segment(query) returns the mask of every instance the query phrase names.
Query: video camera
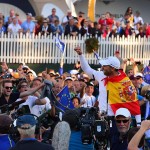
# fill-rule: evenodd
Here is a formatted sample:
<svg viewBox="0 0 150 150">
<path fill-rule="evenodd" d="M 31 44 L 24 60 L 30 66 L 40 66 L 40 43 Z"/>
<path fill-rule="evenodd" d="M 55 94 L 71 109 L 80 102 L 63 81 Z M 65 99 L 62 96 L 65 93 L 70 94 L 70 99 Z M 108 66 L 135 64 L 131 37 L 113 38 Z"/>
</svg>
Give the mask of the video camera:
<svg viewBox="0 0 150 150">
<path fill-rule="evenodd" d="M 107 140 L 109 133 L 109 125 L 107 120 L 103 117 L 99 119 L 98 116 L 98 109 L 95 107 L 91 107 L 93 108 L 81 108 L 81 114 L 79 120 L 79 124 L 81 131 L 81 135 L 82 143 L 85 144 L 91 144 L 94 139 L 94 145 L 98 145 L 97 147 L 101 146 L 105 147 L 104 144 L 106 145 L 106 143 L 105 141 Z"/>
</svg>

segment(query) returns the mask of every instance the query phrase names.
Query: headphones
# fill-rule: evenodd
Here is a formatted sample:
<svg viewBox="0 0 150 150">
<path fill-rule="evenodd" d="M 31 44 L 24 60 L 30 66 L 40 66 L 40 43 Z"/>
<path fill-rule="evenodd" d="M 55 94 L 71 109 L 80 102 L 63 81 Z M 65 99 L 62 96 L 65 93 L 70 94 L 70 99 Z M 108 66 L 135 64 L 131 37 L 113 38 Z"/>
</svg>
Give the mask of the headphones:
<svg viewBox="0 0 150 150">
<path fill-rule="evenodd" d="M 17 124 L 17 119 L 22 116 L 25 115 L 30 115 L 34 117 L 36 121 L 35 135 L 36 134 L 37 136 L 40 132 L 40 124 L 39 117 L 33 114 L 32 114 L 26 113 L 28 114 L 24 114 L 17 117 L 12 123 L 10 127 L 9 133 L 12 140 L 13 138 L 14 142 L 18 142 L 20 139 L 20 135 L 18 130 L 17 127 L 16 122 Z"/>
</svg>

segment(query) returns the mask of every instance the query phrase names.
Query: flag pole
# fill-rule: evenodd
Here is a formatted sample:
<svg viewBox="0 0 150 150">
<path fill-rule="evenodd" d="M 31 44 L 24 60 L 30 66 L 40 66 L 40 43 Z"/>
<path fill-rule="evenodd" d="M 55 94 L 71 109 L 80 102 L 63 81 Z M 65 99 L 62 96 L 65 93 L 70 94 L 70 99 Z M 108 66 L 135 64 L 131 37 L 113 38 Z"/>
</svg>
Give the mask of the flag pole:
<svg viewBox="0 0 150 150">
<path fill-rule="evenodd" d="M 60 65 L 62 68 L 62 66 L 64 62 L 64 58 L 66 50 L 66 43 L 65 46 L 64 51 L 61 57 Z"/>
</svg>

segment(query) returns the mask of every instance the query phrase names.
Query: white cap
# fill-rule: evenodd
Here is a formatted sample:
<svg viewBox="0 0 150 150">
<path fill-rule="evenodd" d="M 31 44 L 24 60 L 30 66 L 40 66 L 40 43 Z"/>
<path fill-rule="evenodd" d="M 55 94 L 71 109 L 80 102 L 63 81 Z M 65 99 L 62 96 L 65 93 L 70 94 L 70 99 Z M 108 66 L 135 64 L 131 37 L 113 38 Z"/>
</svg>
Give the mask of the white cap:
<svg viewBox="0 0 150 150">
<path fill-rule="evenodd" d="M 66 77 L 65 80 L 65 81 L 68 80 L 72 80 L 72 81 L 74 80 L 70 77 Z"/>
<path fill-rule="evenodd" d="M 130 117 L 131 117 L 131 115 L 130 111 L 126 108 L 120 108 L 116 111 L 115 116 L 115 117 L 119 116 L 123 116 L 127 118 Z"/>
<path fill-rule="evenodd" d="M 111 56 L 104 59 L 102 59 L 98 62 L 103 66 L 107 65 L 117 69 L 120 69 L 120 62 L 118 58 L 113 56 Z"/>
<path fill-rule="evenodd" d="M 70 74 L 72 75 L 73 73 L 75 75 L 79 73 L 79 71 L 74 69 L 75 70 L 70 70 Z"/>
<path fill-rule="evenodd" d="M 26 65 L 25 65 L 21 68 L 25 68 L 29 69 L 30 68 Z"/>
<path fill-rule="evenodd" d="M 143 79 L 143 74 L 138 72 L 138 74 L 137 72 L 134 76 L 135 78 L 138 77 L 142 77 Z"/>
<path fill-rule="evenodd" d="M 27 13 L 26 15 L 32 17 L 32 14 L 31 13 Z"/>
</svg>

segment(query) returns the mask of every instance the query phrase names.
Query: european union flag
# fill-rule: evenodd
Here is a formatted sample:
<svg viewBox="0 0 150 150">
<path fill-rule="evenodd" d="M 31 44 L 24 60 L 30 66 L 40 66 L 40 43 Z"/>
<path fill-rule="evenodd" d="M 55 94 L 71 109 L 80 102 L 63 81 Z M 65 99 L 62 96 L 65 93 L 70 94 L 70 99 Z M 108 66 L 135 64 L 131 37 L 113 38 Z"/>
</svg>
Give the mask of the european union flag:
<svg viewBox="0 0 150 150">
<path fill-rule="evenodd" d="M 55 38 L 55 41 L 56 45 L 61 52 L 63 53 L 65 49 L 65 45 L 59 38 Z"/>
<path fill-rule="evenodd" d="M 72 104 L 71 98 L 69 92 L 68 86 L 65 86 L 59 94 L 56 95 L 60 98 L 59 103 L 61 104 L 58 104 L 58 107 L 61 109 L 65 111 L 65 110 L 69 109 L 73 109 L 74 107 L 73 102 Z"/>
</svg>

